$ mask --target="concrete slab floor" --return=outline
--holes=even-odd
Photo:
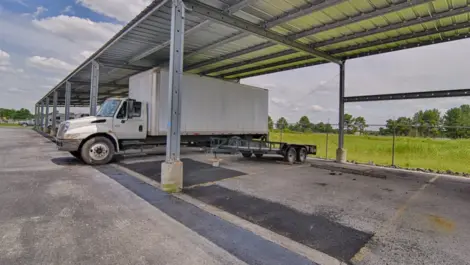
[[[340,175],[331,171],[304,166],[290,167],[286,165],[282,171],[277,167],[266,167],[264,172],[221,181],[216,184],[225,188],[242,192],[249,195],[285,205],[305,213],[324,216],[343,225],[374,235],[369,242],[350,261],[355,264],[470,264],[470,249],[466,243],[470,240],[470,179],[465,178],[418,174],[402,172],[383,178],[378,178],[344,173]],[[237,158],[231,165],[235,170],[242,168]]]
[[[88,166],[77,165],[64,165],[53,163],[54,159],[67,158],[68,154],[63,152],[57,152],[54,145],[35,132],[27,129],[12,129],[0,128],[0,264],[55,264],[59,265],[72,264],[233,264],[246,264],[221,248],[169,217],[110,178]]]
[[[470,249],[466,243],[470,238],[470,209],[470,180],[464,178],[429,175],[401,172],[378,178],[360,175],[334,172],[328,170],[313,168],[308,165],[285,165],[275,157],[245,159],[240,157],[222,156],[221,166],[227,168],[247,173],[247,175],[223,180],[210,184],[282,205],[304,213],[324,217],[339,224],[374,235],[349,262],[356,264],[470,264]],[[212,195],[207,194],[198,195],[201,200],[217,207],[226,206],[218,194]],[[162,157],[160,153],[154,156],[136,157],[122,161],[126,163],[137,163],[142,160],[149,161],[159,161]],[[211,156],[190,152],[182,155],[208,164]],[[238,208],[232,214],[250,219],[260,216],[247,216],[248,211]]]
[[[32,131],[12,129],[0,129],[0,232],[0,264],[245,264],[241,260],[160,211],[105,175],[88,166],[83,166],[65,153],[56,151],[54,145]],[[383,178],[375,178],[351,174],[330,174],[329,170],[318,169],[305,165],[285,165],[277,158],[249,159],[233,156],[222,156],[221,167],[242,172],[246,174],[203,185],[221,187],[237,193],[273,203],[274,208],[287,207],[301,214],[318,216],[329,221],[373,236],[349,262],[353,264],[470,264],[470,253],[466,242],[470,241],[470,209],[470,180],[466,179],[402,174]],[[125,155],[120,162],[126,164],[154,161],[161,161],[164,156],[164,150],[155,149],[153,156]],[[195,149],[182,150],[182,156],[197,161],[209,163],[212,156]],[[200,226],[185,217],[188,226]]]

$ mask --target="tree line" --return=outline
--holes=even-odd
[[[0,119],[7,120],[25,120],[32,119],[34,116],[28,109],[22,108],[18,110],[12,109],[0,108]]]
[[[290,123],[283,117],[279,118],[274,125],[271,117],[269,115],[268,120],[268,126],[270,130],[274,129],[274,128],[286,131],[299,132],[305,132],[336,133],[339,131],[333,128],[331,124],[322,122],[315,124],[311,122],[307,116],[302,116],[297,123]],[[345,114],[345,130],[347,133],[354,134],[358,132],[362,134],[365,133],[365,130],[368,126],[364,117],[354,117],[349,114]]]
[[[421,110],[417,112],[411,117],[400,117],[396,119],[388,119],[384,127],[379,128],[379,131],[375,131],[367,130],[368,126],[365,118],[361,116],[355,117],[346,113],[344,119],[344,123],[345,133],[352,134],[392,135],[422,137],[444,137],[456,139],[457,138],[470,138],[470,105],[465,104],[448,110],[442,115],[438,109]],[[333,128],[331,124],[322,122],[315,124],[310,122],[308,116],[302,116],[297,123],[290,123],[282,116],[274,123],[271,117],[268,117],[268,125],[270,130],[277,129],[285,131],[300,132],[338,133],[338,130]]]

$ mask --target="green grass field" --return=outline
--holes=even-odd
[[[403,137],[396,137],[395,158],[395,165],[407,168],[420,168],[438,170],[451,170],[455,172],[470,172],[470,139],[458,140]],[[378,165],[391,165],[392,161],[392,137],[378,136],[365,136],[345,135],[345,147],[347,150],[347,159],[356,161],[362,163],[367,163],[370,161]],[[313,144],[317,145],[317,157],[326,158],[326,134],[306,133],[282,133],[282,141],[292,143],[298,143]],[[328,159],[334,159],[338,141],[338,136],[334,134],[330,134],[328,138]],[[279,132],[273,131],[269,136],[271,141],[281,141],[281,136]]]
[[[22,128],[23,126],[17,124],[11,123],[0,123],[0,127],[9,127],[18,128]]]

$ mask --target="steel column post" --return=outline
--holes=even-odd
[[[90,95],[90,116],[94,116],[96,115],[97,107],[97,103],[99,87],[99,65],[96,61],[92,61],[91,64],[92,69],[91,70],[91,74]]]
[[[340,163],[342,163],[346,162],[346,151],[344,148],[344,109],[345,81],[345,61],[344,61],[339,65],[340,67],[339,82],[339,120],[338,143],[338,147],[336,155],[336,161]]]
[[[49,110],[50,100],[48,95],[45,100],[46,101],[45,106],[45,116],[44,131],[47,132],[48,132],[49,122],[49,116],[48,118],[49,112]]]
[[[65,120],[69,120],[70,118],[71,93],[71,86],[72,86],[71,82],[67,81],[66,82],[65,99],[65,111],[64,109],[65,115]]]
[[[50,134],[53,136],[55,136],[56,132],[56,117],[58,98],[58,93],[59,92],[55,91],[53,93],[53,101],[52,116],[51,129]]]
[[[44,100],[42,100],[41,103],[40,111],[39,128],[42,131],[44,131]]]
[[[38,117],[39,113],[38,106],[39,105],[35,104],[34,115],[34,127],[37,131],[38,125]]]
[[[181,83],[183,71],[184,36],[184,20],[185,8],[182,0],[172,0],[171,42],[170,47],[169,80],[169,102],[168,121],[166,151],[166,159],[162,166],[162,189],[169,192],[179,192],[182,188],[183,177],[182,174],[183,166],[180,160],[181,114]]]

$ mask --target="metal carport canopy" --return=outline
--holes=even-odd
[[[191,73],[226,79],[237,79],[331,62],[340,63],[348,59],[460,39],[468,38],[470,25],[469,17],[470,7],[466,0],[311,0],[184,0],[187,9],[185,19],[184,71]],[[171,19],[171,0],[157,0],[152,3],[102,47],[71,73],[48,93],[39,102],[47,97],[52,98],[53,91],[58,91],[59,105],[64,105],[65,86],[66,80],[72,83],[72,106],[86,106],[89,101],[91,62],[96,60],[100,65],[99,101],[111,95],[126,95],[129,76],[155,66],[163,66],[168,64],[169,58]]]

